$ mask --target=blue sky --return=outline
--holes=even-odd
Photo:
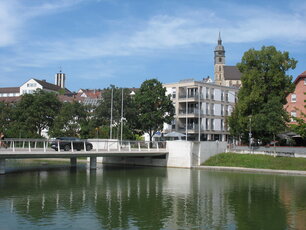
[[[208,76],[213,76],[213,51],[216,45],[219,31],[220,31],[226,52],[226,65],[234,65],[240,61],[244,52],[251,48],[259,49],[263,46],[275,45],[278,50],[289,52],[290,56],[298,60],[296,69],[288,73],[295,77],[306,70],[306,22],[305,18],[306,2],[297,0],[287,1],[250,1],[184,0],[43,0],[0,0],[0,87],[19,86],[31,78],[45,79],[50,82],[54,83],[54,74],[59,71],[60,67],[67,76],[66,85],[70,90],[77,90],[81,88],[103,88],[113,84],[119,87],[138,87],[145,79],[156,78],[165,83],[176,82],[183,79],[192,78],[199,80]]]

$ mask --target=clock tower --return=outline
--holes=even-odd
[[[216,84],[221,85],[224,80],[224,74],[225,56],[225,51],[223,46],[222,43],[220,32],[219,33],[218,44],[215,49],[214,54],[214,79],[216,83]]]

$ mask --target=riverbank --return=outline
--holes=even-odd
[[[302,174],[306,174],[306,158],[282,157],[277,157],[265,155],[240,154],[230,153],[221,153],[210,158],[199,166],[201,169],[202,165],[205,168],[217,167],[221,169],[229,169],[244,171],[247,169],[251,169],[250,171],[266,171],[273,172],[277,171],[282,173],[286,173],[289,171],[294,171],[294,173]]]

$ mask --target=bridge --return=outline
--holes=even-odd
[[[123,141],[102,139],[82,140],[69,140],[47,139],[18,139],[12,138],[3,140],[0,149],[0,174],[5,174],[5,165],[6,159],[44,158],[70,158],[70,163],[71,167],[76,167],[78,157],[90,157],[90,168],[95,169],[96,167],[97,157],[149,157],[160,156],[168,154],[166,147],[166,142],[129,141],[125,140]]]

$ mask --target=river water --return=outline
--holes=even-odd
[[[278,229],[306,229],[306,177],[300,176],[289,176],[212,171],[169,168],[141,167],[119,167],[98,165],[98,170],[90,171],[85,163],[79,164],[77,170],[71,170],[67,162],[50,162],[46,164],[38,161],[10,161],[8,165],[8,174],[0,176],[0,230],[17,229],[128,229],[218,229]]]

